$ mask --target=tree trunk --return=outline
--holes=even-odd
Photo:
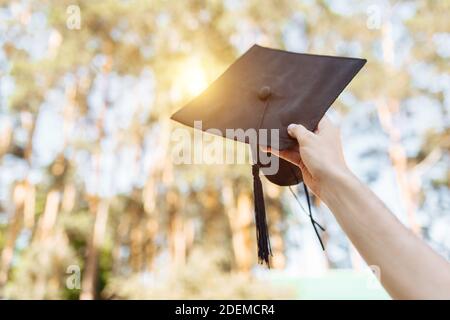
[[[273,256],[271,260],[271,267],[275,269],[283,269],[286,264],[285,247],[283,233],[285,232],[281,228],[275,226],[283,226],[283,218],[282,214],[283,210],[280,200],[281,196],[280,187],[276,186],[272,184],[265,184],[265,190],[267,202],[266,207],[268,223],[270,234],[271,245]]]
[[[93,300],[96,296],[96,289],[98,266],[98,261],[99,251],[102,247],[106,230],[109,208],[109,201],[105,199],[94,199],[95,217],[94,228],[90,244],[88,250],[85,269],[82,281],[82,291],[80,297],[83,300]]]
[[[225,210],[230,225],[232,246],[234,254],[236,266],[239,271],[246,273],[250,271],[254,261],[254,253],[252,237],[250,230],[252,229],[253,215],[253,202],[249,193],[238,189],[237,194],[234,191],[233,181],[228,181],[224,184],[223,191]]]
[[[399,107],[399,101],[382,97],[377,102],[377,107],[379,119],[384,131],[388,134],[390,142],[389,155],[393,166],[400,191],[410,228],[419,236],[421,232],[416,216],[417,200],[414,190],[418,190],[417,186],[413,185],[414,181],[409,180],[406,153],[404,148],[401,143],[401,133],[395,124],[393,119],[398,111]],[[383,57],[387,67],[387,74],[393,74],[395,70],[394,65],[395,50],[392,35],[392,26],[390,22],[386,22],[383,27],[382,32],[382,43]]]
[[[143,234],[141,217],[139,216],[137,212],[133,213],[129,213],[134,217],[134,221],[131,226],[130,235],[130,264],[134,272],[139,272],[142,270],[144,258],[143,260],[143,240],[144,234]]]
[[[8,279],[9,270],[13,258],[15,245],[17,237],[20,231],[23,213],[24,202],[26,198],[26,186],[23,182],[17,184],[14,188],[13,196],[14,204],[14,211],[8,224],[9,226],[8,230],[5,244],[3,248],[1,257],[0,266],[0,288],[4,287]]]
[[[7,125],[3,126],[0,130],[0,159],[2,159],[3,155],[6,153],[11,143],[13,130],[11,124],[7,122]]]
[[[52,189],[47,195],[45,207],[44,211],[39,221],[38,228],[36,234],[36,239],[39,241],[43,241],[48,238],[55,224],[59,208],[60,198],[60,194],[58,190]]]
[[[144,248],[145,256],[145,262],[146,270],[149,271],[153,270],[153,264],[157,253],[156,238],[158,232],[159,224],[156,218],[152,217],[147,217],[145,236],[146,237],[145,244],[145,250]]]

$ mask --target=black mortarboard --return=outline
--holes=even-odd
[[[202,130],[218,129],[225,138],[227,129],[279,129],[279,141],[271,141],[270,138],[264,141],[257,140],[257,144],[284,150],[295,146],[297,142],[288,135],[287,126],[292,123],[301,124],[310,130],[314,130],[326,111],[367,61],[363,59],[295,53],[254,45],[234,63],[202,93],[173,115],[172,119],[194,128],[194,121],[202,121]],[[252,149],[256,162],[253,166],[255,209],[255,217],[257,229],[258,253],[259,260],[268,263],[271,252],[266,221],[262,186],[259,177],[259,169],[273,183],[283,186],[296,185],[302,181],[301,173],[298,167],[282,159],[279,159],[279,170],[274,174],[265,174],[266,166],[259,161],[263,154],[257,147]],[[249,143],[247,137],[234,136],[234,140]],[[316,223],[310,214],[311,220],[317,234]],[[309,197],[306,189],[307,198],[309,206]]]

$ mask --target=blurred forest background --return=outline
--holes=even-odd
[[[402,221],[446,258],[450,258],[450,1],[387,1],[325,0],[291,1],[223,0],[200,1],[150,0],[56,1],[0,0],[0,298],[64,299],[165,298],[306,298],[311,297],[360,298],[386,295],[365,275],[367,268],[339,228],[330,212],[316,199],[314,208],[318,220],[326,226],[326,251],[322,253],[306,216],[286,189],[264,182],[274,256],[271,271],[257,265],[250,167],[243,165],[174,165],[171,159],[171,131],[179,125],[170,121],[169,116],[224,71],[228,65],[255,43],[298,52],[363,57],[369,62],[333,106],[330,116],[341,125],[348,166],[381,197]]]

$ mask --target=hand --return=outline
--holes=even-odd
[[[289,125],[288,132],[290,136],[297,139],[299,145],[296,149],[279,151],[270,148],[263,151],[274,154],[298,166],[302,173],[304,181],[314,194],[320,198],[326,188],[332,187],[334,179],[348,173],[349,171],[345,162],[342,150],[339,129],[325,116],[320,122],[317,130],[313,133],[301,125],[293,124]]]

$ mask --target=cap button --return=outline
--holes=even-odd
[[[271,93],[271,88],[268,86],[263,86],[260,90],[258,96],[261,100],[267,100],[270,96],[272,92]]]

